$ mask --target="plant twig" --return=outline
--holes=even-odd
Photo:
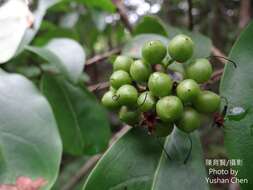
[[[241,29],[245,27],[250,20],[251,18],[251,0],[241,0],[240,7],[239,23],[239,28]]]
[[[192,6],[192,0],[187,0],[188,4],[188,26],[189,30],[191,30],[192,32],[194,25],[193,21]]]
[[[63,190],[69,190],[73,189],[73,188],[77,183],[78,182],[80,181],[83,176],[84,176],[91,170],[101,157],[100,153],[99,155],[92,156],[80,169],[68,182],[68,183],[63,186],[62,189]]]
[[[210,80],[202,85],[203,88],[205,89],[209,87],[211,85],[215,83],[220,80],[221,77],[223,73],[224,69],[222,68],[223,69],[216,70],[212,75]]]
[[[215,79],[219,77],[223,74],[224,69],[223,68],[215,71],[214,71],[212,75],[211,80]]]
[[[112,0],[116,7],[117,7],[117,11],[120,16],[120,18],[122,22],[126,28],[130,33],[133,33],[133,28],[130,22],[129,21],[126,9],[124,5],[122,0]]]
[[[92,85],[88,87],[89,91],[93,92],[98,90],[102,90],[108,88],[109,86],[109,82],[100,82],[100,83],[93,85]]]
[[[96,63],[101,62],[113,55],[118,54],[121,52],[121,48],[117,48],[113,49],[109,51],[102,54],[97,55],[87,60],[85,65],[88,66]]]
[[[222,51],[217,48],[218,47],[213,46],[211,49],[212,54],[218,57],[216,57],[221,63],[225,64],[227,61],[221,57],[226,57],[226,56]]]

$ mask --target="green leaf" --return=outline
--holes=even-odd
[[[158,144],[150,137],[146,135],[143,131],[137,130],[132,130],[121,138],[111,147],[107,151],[98,163],[88,178],[84,187],[84,190],[106,190],[110,189],[117,190],[124,190],[126,186],[128,189],[135,190],[149,190],[152,182],[153,175],[159,160],[159,155],[161,154],[161,150]]]
[[[114,4],[113,4],[111,0],[78,0],[78,2],[82,3],[89,7],[101,9],[112,13],[115,12],[116,8]]]
[[[252,166],[253,154],[252,150],[253,144],[253,140],[252,131],[251,127],[253,123],[252,119],[253,115],[253,109],[251,109],[253,106],[252,96],[253,92],[252,84],[253,78],[252,72],[253,68],[253,56],[252,52],[253,42],[252,34],[253,30],[253,23],[251,23],[242,33],[230,52],[229,59],[233,60],[237,64],[237,68],[234,68],[232,64],[227,64],[225,68],[224,74],[220,86],[220,94],[228,100],[228,105],[231,109],[234,106],[241,107],[245,109],[249,109],[247,115],[239,121],[228,119],[225,123],[225,145],[227,149],[230,159],[239,159],[243,161],[243,165],[234,168],[239,170],[238,178],[245,178],[249,180],[249,183],[245,184],[241,184],[242,189],[253,189],[253,164]]]
[[[206,182],[205,178],[206,174],[204,165],[203,163],[202,150],[199,138],[197,132],[192,134],[191,135],[193,149],[192,150],[190,159],[188,160],[186,164],[183,164],[186,158],[186,156],[189,152],[190,146],[190,140],[187,134],[182,132],[178,130],[174,130],[172,135],[167,140],[165,146],[173,160],[174,161],[168,161],[165,155],[161,156],[153,181],[152,190],[163,190],[172,189],[183,190],[187,189],[191,190],[208,190],[209,188]],[[168,175],[170,180],[168,184]]]
[[[60,138],[52,111],[47,101],[40,93],[33,84],[21,75],[15,74],[8,74],[1,70],[0,73],[0,130],[0,183],[14,183],[17,177],[22,176],[26,176],[34,179],[42,177],[48,182],[45,189],[50,189],[56,180],[60,163],[62,151],[62,147]]]
[[[42,80],[41,87],[42,91],[48,99],[53,109],[54,114],[56,118],[61,136],[63,141],[64,150],[69,153],[76,155],[87,154],[94,154],[102,151],[106,149],[109,141],[110,133],[108,121],[105,111],[102,106],[98,104],[95,98],[88,90],[84,88],[79,86],[75,86],[71,83],[65,80],[62,76],[55,77],[57,76],[44,75]]]
[[[49,42],[51,39],[56,38],[70,38],[74,40],[79,41],[79,37],[78,34],[73,27],[73,26],[70,28],[64,27],[60,27],[56,25],[51,22],[44,20],[41,25],[40,31],[40,35],[37,36],[33,41],[33,46],[42,46]],[[68,24],[68,22],[63,22],[66,24]]]
[[[39,29],[44,16],[45,16],[47,9],[59,2],[62,0],[39,0],[38,3],[37,9],[33,12],[35,20],[32,28],[28,29],[27,30],[20,44],[16,54],[18,54],[22,52],[26,45],[28,45],[33,39],[37,33]]]
[[[163,36],[155,34],[142,34],[140,35],[139,35],[130,40],[124,47],[122,51],[122,55],[123,54],[130,56],[134,58],[141,58],[141,51],[143,44],[151,40],[160,40],[162,42],[167,46],[169,42],[169,39]]]
[[[168,35],[165,24],[158,18],[160,17],[152,16],[144,16],[137,24],[134,28],[133,33],[135,35],[143,34],[148,33],[150,33],[162,35],[167,37]]]
[[[137,190],[150,190],[177,189],[182,190],[189,189],[189,185],[195,190],[204,190],[208,188],[205,182],[205,169],[201,160],[201,152],[199,140],[196,134],[192,134],[191,137],[193,140],[193,150],[189,160],[185,165],[183,163],[189,151],[189,141],[186,135],[183,135],[179,130],[174,130],[172,137],[167,137],[165,146],[167,150],[172,158],[170,161],[162,150],[156,138],[148,135],[145,131],[138,129],[133,129],[111,146],[98,163],[89,176],[84,186],[84,190],[122,190],[126,189]],[[188,176],[193,174],[195,176]],[[183,178],[185,177],[189,179],[189,180]]]
[[[47,44],[47,45],[41,48],[30,46],[29,45],[26,49],[40,56],[46,60],[50,63],[55,64],[56,67],[71,81],[75,83],[77,82],[80,77],[82,73],[85,61],[85,54],[83,49],[80,44],[73,40],[65,38],[57,38],[52,40]]]
[[[0,1],[0,29],[1,27],[0,34],[0,64],[2,64],[8,62],[15,54],[17,50],[28,27],[28,23],[27,19],[32,17],[31,13],[25,1]]]

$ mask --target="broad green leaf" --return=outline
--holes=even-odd
[[[166,31],[166,26],[164,24],[159,18],[160,17],[152,16],[144,16],[137,24],[134,28],[133,34],[136,35],[148,33],[151,33],[165,36],[166,37],[168,36],[167,29]]]
[[[41,25],[40,30],[40,35],[36,36],[36,37],[33,41],[33,46],[42,46],[49,42],[51,39],[56,38],[70,38],[74,40],[79,41],[79,36],[78,34],[73,27],[69,28],[65,27],[60,27],[53,23],[48,21],[44,20]],[[68,22],[64,22],[67,24],[68,24]]]
[[[0,153],[0,183],[14,183],[17,177],[22,176],[26,176],[35,179],[42,176],[48,182],[45,189],[50,189],[56,180],[60,163],[62,151],[62,146],[53,113],[48,102],[40,93],[33,84],[21,75],[15,74],[9,74],[2,71],[0,73]]]
[[[113,145],[109,148],[105,154],[98,163],[88,178],[84,186],[84,190],[124,190],[127,186],[127,190],[149,190],[151,185],[153,176],[159,160],[159,155],[161,154],[161,150],[158,144],[149,136],[142,131],[138,130],[132,130],[121,138]]]
[[[44,75],[42,80],[41,87],[42,91],[48,99],[53,109],[53,111],[57,121],[59,130],[63,141],[64,151],[75,155],[88,154],[94,154],[102,151],[106,149],[109,140],[110,134],[109,126],[105,111],[98,103],[95,98],[88,90],[83,87],[79,86],[75,86],[71,83],[66,80],[61,76],[55,77],[57,76]]]
[[[26,49],[40,56],[46,60],[50,63],[55,64],[56,67],[71,81],[75,83],[77,82],[82,73],[85,62],[85,54],[83,49],[80,44],[73,40],[65,38],[58,38],[51,40],[48,44],[41,48],[37,47],[29,46]]]
[[[110,0],[76,0],[79,2],[84,4],[89,7],[94,8],[96,8],[104,10],[108,12],[112,12],[111,13],[115,12],[116,8],[112,1]]]
[[[31,42],[37,33],[39,29],[44,16],[45,16],[47,9],[59,2],[62,0],[39,0],[38,3],[37,9],[33,12],[34,16],[34,22],[33,27],[27,30],[20,44],[16,54],[19,54],[25,47],[27,45]]]
[[[191,135],[193,142],[193,150],[189,159],[185,166],[183,163],[189,151],[189,141],[187,136],[182,134],[178,130],[174,130],[172,137],[168,137],[165,142],[165,146],[169,152],[172,160],[168,159],[159,144],[158,139],[148,135],[145,131],[137,129],[132,129],[109,148],[93,170],[89,176],[84,186],[84,190],[126,190],[151,190],[176,189],[183,190],[187,189],[202,190],[208,189],[207,185],[204,183],[205,177],[205,170],[201,158],[201,153],[199,140],[196,134]],[[195,176],[188,176],[193,174]],[[189,180],[183,178],[185,177],[189,179]]]
[[[143,45],[147,42],[153,40],[160,40],[162,42],[167,46],[169,42],[168,38],[165,37],[160,35],[154,34],[140,34],[142,35],[138,35],[129,41],[124,47],[122,51],[122,55],[123,54],[130,56],[134,58],[140,58],[141,56],[141,50]]]
[[[31,13],[27,4],[25,1],[15,0],[11,0],[13,1],[7,1],[0,6],[0,29],[1,27],[0,34],[0,64],[8,61],[14,56],[23,37],[26,31],[29,26],[29,22],[33,17],[32,13]]]
[[[187,134],[182,132],[178,130],[174,130],[172,135],[167,140],[165,146],[173,160],[174,161],[169,161],[165,155],[161,156],[154,178],[152,186],[152,190],[165,190],[172,189],[183,190],[187,189],[192,190],[208,190],[209,188],[207,183],[205,179],[206,175],[205,168],[203,163],[202,150],[199,138],[198,137],[198,133],[191,134],[192,144],[193,148],[192,150],[190,159],[184,164],[183,164],[189,151],[190,144],[190,140]]]
[[[220,86],[220,94],[228,100],[228,105],[230,108],[235,107],[241,107],[248,110],[247,114],[240,121],[236,120],[228,119],[225,123],[225,145],[227,149],[230,159],[239,159],[243,161],[243,165],[234,168],[239,170],[238,178],[245,178],[249,180],[249,183],[245,184],[241,184],[242,189],[247,190],[253,188],[253,164],[252,166],[253,154],[252,149],[253,145],[252,126],[253,122],[252,117],[253,119],[253,103],[252,98],[253,90],[252,85],[253,77],[252,73],[253,67],[253,56],[252,52],[253,46],[253,40],[252,36],[253,30],[253,23],[251,23],[242,33],[230,52],[229,59],[233,60],[237,64],[237,68],[234,68],[232,64],[227,64],[225,68],[224,74]]]

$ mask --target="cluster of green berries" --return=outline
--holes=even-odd
[[[194,51],[194,44],[190,37],[181,34],[174,37],[169,44],[167,49],[161,41],[150,41],[144,44],[142,48],[142,59],[134,60],[127,56],[121,55],[116,58],[113,64],[113,72],[110,78],[110,90],[106,92],[102,98],[102,104],[106,107],[113,110],[119,110],[119,119],[130,125],[135,125],[144,122],[150,128],[160,136],[167,136],[172,130],[174,125],[184,131],[189,133],[200,127],[202,114],[210,114],[217,111],[220,105],[220,97],[213,92],[201,89],[200,84],[208,81],[212,73],[212,67],[209,61],[205,58],[193,60],[191,59]],[[165,67],[164,60],[169,57],[171,62],[184,63],[185,77],[180,81],[173,81],[173,78],[167,73],[168,67],[161,71],[155,71],[154,66],[159,64]]]

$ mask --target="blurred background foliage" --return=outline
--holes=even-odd
[[[42,46],[48,43],[50,39],[64,37],[76,40],[82,45],[85,50],[88,59],[105,52],[122,47],[131,37],[130,31],[126,27],[127,24],[135,25],[142,22],[143,16],[152,15],[158,16],[164,23],[186,29],[189,28],[189,17],[188,13],[189,7],[189,0],[126,0],[122,1],[118,0],[63,0],[49,9],[43,21],[36,37],[31,44],[35,46]],[[248,23],[252,16],[251,11],[252,4],[250,0],[192,0],[193,30],[201,33],[209,37],[214,45],[227,55],[232,45],[235,41],[242,28]],[[3,66],[7,71],[20,73],[31,79],[36,83],[39,79],[41,70],[38,65],[45,61],[30,52],[26,51],[9,63]],[[221,131],[212,129],[212,131],[206,130],[202,132],[202,143],[206,158],[222,158],[226,157],[226,152],[223,146],[223,135]],[[75,157],[64,153],[59,177],[54,189],[63,189],[64,184],[72,177],[88,158],[86,157]],[[107,79],[111,71],[112,56],[110,59],[100,62],[102,64],[86,65],[84,79],[86,85],[96,84]],[[113,132],[117,130],[121,124],[113,114],[109,116]],[[212,189],[222,190],[229,189],[228,185],[214,185]],[[125,15],[128,19],[129,23],[125,23],[124,18],[118,11],[119,7],[123,10]],[[82,177],[79,184],[75,185],[76,190],[80,189],[86,177]],[[153,33],[161,33],[161,30],[155,26],[152,26]],[[135,34],[142,32],[143,27],[133,29]],[[218,83],[212,86],[213,89],[217,89]],[[96,92],[95,93],[99,98],[102,92]],[[33,2],[33,7],[36,7],[36,1]]]

